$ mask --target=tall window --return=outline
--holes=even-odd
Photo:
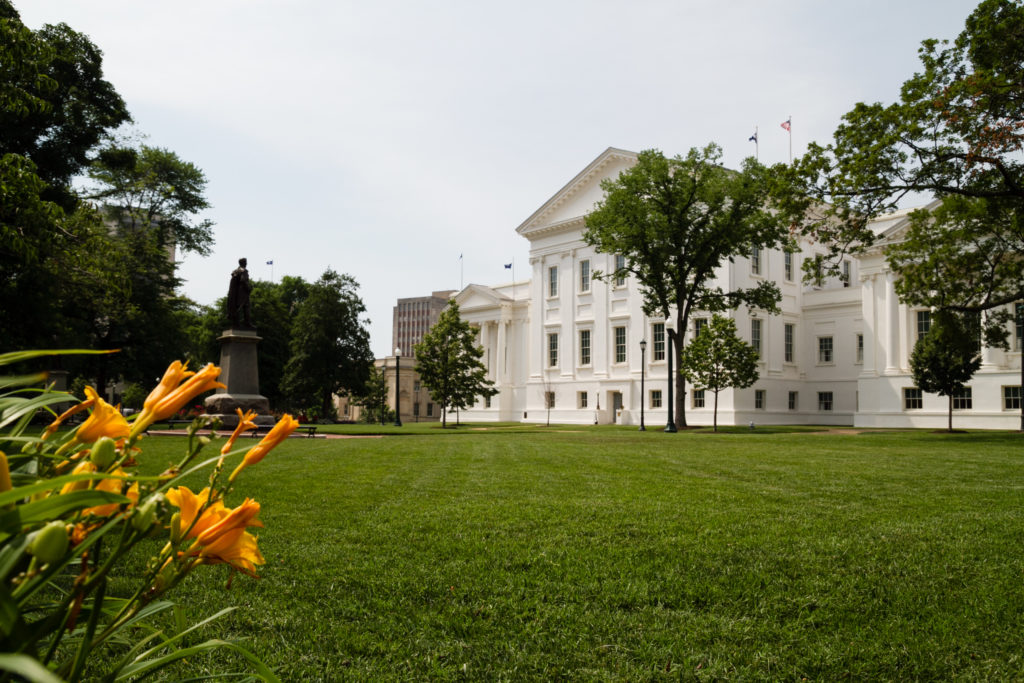
[[[958,391],[953,393],[952,397],[952,408],[955,410],[969,410],[973,408],[972,387],[963,387]]]
[[[904,406],[904,410],[918,410],[923,408],[923,398],[921,389],[914,387],[908,387],[903,389]]]
[[[863,363],[864,357],[864,336],[861,332],[856,335],[856,348],[855,363]]]
[[[620,287],[625,285],[626,281],[626,275],[622,272],[625,268],[625,257],[618,253],[615,257],[615,264],[616,274],[614,282],[615,286]]]
[[[752,247],[750,254],[751,274],[756,275],[761,275],[761,257],[762,253],[760,247]]]
[[[692,398],[693,408],[704,408],[706,404],[705,403],[705,390],[701,389],[699,390],[694,390],[692,393]]]
[[[916,311],[916,323],[917,339],[919,339],[925,335],[930,330],[931,324],[931,313],[927,310]]]
[[[696,318],[694,321],[694,337],[699,336],[700,333],[708,323],[708,318]]]
[[[833,336],[824,336],[818,338],[818,360],[819,364],[829,364],[833,363],[834,356],[833,351]]]
[[[558,364],[558,333],[550,333],[548,336],[548,353],[549,351],[548,364],[549,367],[556,367]]]
[[[793,253],[788,250],[784,252],[784,276],[786,281],[793,281],[793,276],[794,264]]]
[[[614,335],[615,363],[622,363],[626,362],[627,351],[626,346],[626,327],[614,327]]]
[[[753,318],[751,321],[751,345],[756,352],[760,355],[762,352],[762,319]]]
[[[851,272],[850,261],[844,260],[842,263],[842,275],[841,277],[844,287],[850,287]]]
[[[788,391],[788,410],[793,411],[797,410],[798,404],[798,392],[794,391]]]
[[[795,325],[791,323],[786,323],[784,326],[784,362],[789,363],[794,363],[794,339]]]
[[[545,393],[545,406],[547,409],[551,409],[555,408],[555,392],[549,391]]]
[[[1015,306],[1015,326],[1016,350],[1024,350],[1024,303],[1017,303]]]
[[[578,408],[584,409],[588,407],[588,394],[586,391],[578,392]]]
[[[766,394],[765,390],[755,390],[755,409],[760,410],[764,410],[765,408]]]
[[[548,280],[549,296],[554,297],[558,295],[558,265],[548,267]]]
[[[833,392],[818,392],[818,410],[824,412],[831,412],[833,409]]]
[[[432,417],[433,415],[434,408],[434,404],[430,402],[429,401],[426,405],[426,416],[428,417]]]
[[[1022,395],[1021,386],[1003,386],[1003,410],[1020,410],[1021,408]]]
[[[591,364],[591,331],[588,329],[579,331],[579,362],[581,366],[586,366]]]
[[[580,292],[589,292],[591,288],[591,283],[590,260],[582,260],[580,263],[580,287],[579,285]]]
[[[665,337],[665,323],[654,323],[652,326],[653,352],[653,361],[664,361],[666,356]]]
[[[662,407],[662,392],[660,389],[650,390],[650,408],[658,408]]]

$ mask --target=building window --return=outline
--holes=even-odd
[[[844,260],[842,263],[842,273],[841,278],[844,287],[850,287],[851,273],[850,261]]]
[[[580,330],[579,335],[579,343],[580,365],[587,366],[591,364],[591,330]]]
[[[580,292],[584,293],[589,292],[591,288],[590,260],[582,260],[580,263]]]
[[[624,272],[625,266],[625,256],[618,254],[615,257],[615,264],[616,274],[614,282],[616,287],[623,287],[626,283],[626,277]]]
[[[1022,395],[1021,386],[1003,386],[1003,410],[1020,410],[1021,408]]]
[[[588,407],[588,393],[584,391],[578,393],[578,408],[584,409]]]
[[[548,275],[549,297],[555,297],[558,293],[558,265],[550,266],[548,270]]]
[[[793,266],[794,264],[793,253],[788,250],[784,252],[784,274],[785,280],[790,282],[793,281]]]
[[[666,356],[665,337],[665,323],[654,323],[652,326],[653,352],[653,361],[664,361]]]
[[[708,318],[695,318],[694,323],[694,337],[696,338],[708,323]]]
[[[972,391],[972,387],[963,387],[958,391],[953,393],[952,398],[952,408],[955,410],[969,410],[973,408]]]
[[[419,417],[420,413],[420,403],[416,401],[413,405],[413,413],[414,417]]]
[[[794,391],[788,391],[788,410],[793,411],[797,410],[798,404],[798,392]]]
[[[692,408],[705,408],[705,390],[701,389],[699,390],[694,390],[692,393]]]
[[[754,317],[751,321],[751,346],[760,356],[762,352],[762,320]]]
[[[1015,348],[1019,351],[1024,350],[1024,303],[1017,303],[1015,306],[1015,330],[1016,344]]]
[[[765,408],[766,394],[765,390],[755,390],[755,409],[760,410],[764,410]]]
[[[761,275],[761,251],[760,247],[752,247],[750,254],[751,275]]]
[[[833,409],[833,392],[818,392],[818,410],[824,412],[831,412]]]
[[[918,410],[923,408],[923,398],[921,389],[914,387],[903,388],[904,410]]]
[[[414,387],[414,392],[418,392],[421,390],[421,386],[420,381],[416,380],[417,381],[414,381],[413,389]]]
[[[864,357],[864,336],[861,332],[856,335],[856,347],[855,362],[859,364],[863,363]]]
[[[784,326],[784,362],[789,363],[794,363],[794,337],[795,325],[791,323],[786,323]]]
[[[545,394],[545,405],[546,409],[551,409],[555,408],[555,392],[551,391],[547,391]]]
[[[833,363],[834,356],[833,351],[833,336],[824,336],[818,338],[818,364],[829,364]]]
[[[916,324],[917,338],[918,340],[926,334],[930,330],[931,324],[931,313],[927,310],[916,311]]]
[[[427,417],[432,417],[433,415],[434,404],[429,402],[428,402],[426,406],[426,413]]]
[[[662,392],[660,389],[650,390],[650,408],[658,408],[662,407]]]
[[[626,327],[614,327],[614,343],[615,363],[626,363]]]
[[[558,333],[550,333],[548,336],[548,353],[549,351],[548,364],[549,367],[556,367],[558,364]]]

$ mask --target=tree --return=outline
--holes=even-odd
[[[957,312],[989,312],[984,321],[986,343],[1004,346],[1007,306],[1024,299],[1024,156],[1024,99],[1020,95],[1024,72],[1024,4],[1013,0],[983,0],[967,19],[964,31],[953,41],[924,40],[918,54],[923,68],[904,83],[898,101],[889,105],[859,103],[846,115],[829,146],[812,145],[793,171],[801,180],[795,185],[806,197],[790,196],[791,207],[803,202],[811,216],[804,229],[830,248],[829,259],[833,271],[842,253],[864,249],[876,239],[867,224],[875,215],[895,209],[908,193],[932,193],[942,204],[932,217],[922,212],[913,215],[906,240],[888,250],[890,266],[901,276],[900,293],[909,302]]]
[[[910,359],[912,377],[920,390],[948,397],[948,431],[952,432],[953,396],[963,390],[965,384],[981,366],[979,327],[970,317],[941,310],[935,312],[930,328],[916,343]]]
[[[695,388],[714,391],[714,431],[717,431],[717,418],[718,396],[723,389],[732,388],[742,389],[753,385],[759,377],[757,365],[759,355],[752,346],[738,337],[735,322],[730,318],[714,315],[711,320],[687,346],[682,353],[680,372],[686,376]]]
[[[423,341],[415,346],[416,368],[422,383],[440,405],[442,417],[442,427],[446,429],[446,417],[449,409],[469,408],[480,396],[489,397],[498,392],[486,377],[486,369],[481,360],[484,351],[475,343],[476,335],[469,323],[461,319],[457,303],[451,299],[447,308],[441,313],[437,322],[423,337]]]
[[[352,395],[352,404],[362,407],[366,415],[366,422],[373,422],[378,421],[383,425],[385,420],[387,385],[383,369],[371,363],[367,379],[363,390],[357,395]]]
[[[677,361],[683,349],[683,341],[690,314],[698,310],[717,312],[745,306],[778,313],[779,288],[767,280],[752,289],[725,291],[714,280],[715,270],[734,257],[749,254],[752,247],[769,248],[786,243],[791,216],[774,206],[775,196],[786,196],[775,186],[784,177],[778,168],[767,168],[748,158],[739,172],[718,166],[722,150],[713,143],[701,150],[691,149],[686,157],[669,159],[656,149],[640,153],[638,163],[615,179],[602,182],[606,195],[586,220],[585,241],[604,253],[624,255],[625,267],[608,276],[635,276],[641,287],[646,315],[661,315],[669,322],[671,310],[675,309],[675,329],[667,329]],[[675,423],[685,428],[685,378],[681,373],[676,376]]]
[[[195,220],[195,215],[211,206],[204,196],[207,182],[204,172],[195,165],[181,159],[171,150],[141,145],[137,148],[119,144],[112,144],[101,150],[87,172],[95,184],[88,191],[89,198],[103,203],[108,209],[108,218],[126,230],[140,230],[153,231],[160,247],[176,246],[184,250],[207,256],[213,243],[212,220]]]
[[[309,286],[307,296],[297,306],[292,326],[290,349],[291,356],[284,369],[283,389],[289,403],[297,409],[318,411],[321,416],[331,415],[333,410],[333,395],[338,394],[357,394],[363,391],[373,357],[369,345],[369,334],[362,316],[366,309],[358,293],[358,285],[352,277],[327,270],[316,282]]]

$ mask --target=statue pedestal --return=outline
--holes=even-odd
[[[229,328],[217,339],[221,344],[220,375],[219,380],[226,385],[226,389],[218,389],[216,393],[206,398],[205,405],[208,413],[220,417],[224,426],[233,427],[239,422],[235,409],[254,410],[264,418],[256,421],[262,423],[272,421],[268,399],[259,394],[259,386],[257,346],[261,339],[253,328]]]

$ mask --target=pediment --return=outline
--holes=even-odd
[[[595,204],[603,198],[604,192],[599,185],[604,178],[615,178],[623,171],[633,166],[639,155],[630,151],[609,147],[546,202],[517,228],[517,233],[529,239],[541,233],[566,225],[577,225],[584,216],[592,211]]]
[[[478,309],[494,308],[512,301],[510,297],[484,285],[470,284],[457,294],[454,298],[461,311],[467,311]]]
[[[879,216],[871,221],[870,227],[877,237],[876,245],[880,246],[900,241],[908,228],[910,223],[910,213],[921,209],[931,212],[941,204],[941,200],[934,200],[926,205],[902,209],[892,213]]]

